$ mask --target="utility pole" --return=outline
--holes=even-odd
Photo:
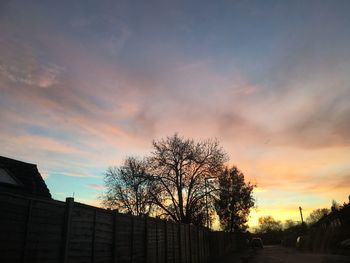
[[[302,208],[299,206],[300,213],[302,224],[304,223],[303,219]]]

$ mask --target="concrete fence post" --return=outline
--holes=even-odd
[[[168,261],[168,238],[167,225],[167,221],[164,221],[164,250],[165,248],[164,255],[165,261],[163,262],[167,263]]]
[[[67,197],[66,200],[65,220],[64,224],[63,237],[62,242],[63,240],[62,253],[62,261],[63,263],[67,263],[68,261],[69,244],[71,228],[71,222],[72,214],[74,206],[74,198],[70,197]]]
[[[117,240],[118,236],[117,229],[117,217],[118,213],[115,211],[113,214],[113,233],[112,250],[112,263],[117,263],[118,259],[117,258],[118,254],[117,253]]]
[[[133,256],[134,252],[133,254],[134,246],[134,230],[135,220],[134,216],[131,216],[131,223],[130,244],[130,262],[132,263],[133,261]]]
[[[181,224],[179,223],[177,223],[178,231],[178,239],[179,255],[179,262],[182,262],[182,249],[181,234]]]
[[[158,221],[157,219],[153,222],[155,222],[156,238],[156,263],[160,263],[159,256],[159,245],[158,230]]]
[[[95,208],[94,212],[93,223],[92,234],[91,251],[91,261],[92,263],[95,262],[95,247],[96,231],[96,225],[97,215],[97,211]]]
[[[196,229],[197,243],[197,263],[201,263],[200,250],[200,229],[198,228]]]
[[[148,219],[147,221],[148,216],[145,216],[144,222],[145,226],[144,233],[144,262],[147,263],[148,261],[148,247],[149,249],[148,242]]]
[[[172,231],[172,249],[173,247],[172,251],[173,263],[175,263],[175,246],[176,248],[175,243],[175,236],[174,223],[171,223],[172,229],[171,227]]]
[[[28,208],[27,210],[26,225],[24,236],[23,246],[22,255],[22,261],[23,263],[26,262],[27,247],[28,243],[28,236],[30,228],[31,220],[32,210],[33,204],[33,200],[31,199],[29,199]]]
[[[191,235],[192,237],[191,232],[191,225],[188,225],[188,231],[189,247],[189,262],[192,263],[193,259],[192,258],[192,245],[193,245],[191,241],[192,241],[191,238],[192,238]]]

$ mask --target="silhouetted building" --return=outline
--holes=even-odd
[[[0,192],[7,192],[27,195],[47,198],[51,198],[51,194],[38,170],[36,165],[0,156]]]

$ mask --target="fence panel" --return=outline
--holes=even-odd
[[[12,196],[0,195],[0,207],[1,211],[0,222],[0,243],[1,241],[0,252],[1,262],[20,262],[22,258],[25,245],[27,222],[30,203],[30,200],[26,199],[19,198]]]
[[[132,258],[131,257],[131,244],[132,238],[131,240],[132,229],[131,225],[132,223],[132,219],[131,217],[126,215],[118,214],[117,219],[117,225],[116,229],[117,233],[117,240],[116,244],[117,248],[117,262],[124,263],[130,263]]]
[[[32,201],[30,221],[28,224],[25,257],[25,262],[59,262],[61,253],[62,243],[62,235],[65,210],[65,204],[56,204],[38,201]]]
[[[133,235],[134,233],[133,240],[133,262],[138,263],[144,263],[146,245],[145,247],[145,221],[143,218],[139,217],[134,217],[134,227]]]
[[[71,230],[69,239],[69,243],[68,262],[87,263],[93,262],[94,254],[93,246],[94,232],[95,213],[95,209],[90,209],[78,203],[74,203],[74,208],[72,213],[71,224]]]
[[[157,262],[157,256],[158,252],[157,245],[157,227],[156,220],[152,218],[148,218],[147,221],[147,262],[150,263]]]
[[[113,226],[114,214],[110,212],[104,212],[96,209],[95,237],[94,242],[94,263],[110,263],[113,256]]]
[[[14,262],[85,263],[194,263],[202,263],[207,262],[209,258],[217,258],[236,247],[235,237],[231,234],[220,232],[211,232],[206,229],[191,225],[179,224],[148,217],[137,217],[99,208],[77,203],[71,198],[67,198],[66,202],[35,198],[5,193],[0,193],[0,207],[1,211],[0,222],[0,262]]]

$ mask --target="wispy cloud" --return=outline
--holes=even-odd
[[[88,184],[88,187],[93,189],[96,190],[104,190],[105,188],[105,186],[96,184]]]

